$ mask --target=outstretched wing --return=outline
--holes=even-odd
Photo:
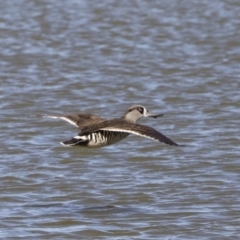
[[[148,138],[157,141],[162,142],[166,144],[177,146],[179,146],[179,145],[161,133],[154,129],[148,126],[133,123],[129,123],[121,120],[115,119],[111,120],[108,120],[101,123],[96,127],[96,126],[85,127],[79,135],[81,136],[94,132],[101,130],[103,131],[124,132],[133,134]]]
[[[77,127],[81,130],[84,128],[85,128],[94,124],[97,124],[102,122],[106,120],[96,115],[87,113],[78,113],[80,114],[62,115],[63,116],[57,115],[39,115],[42,117],[47,118],[60,119],[64,120]]]

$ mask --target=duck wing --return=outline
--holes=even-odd
[[[122,132],[129,133],[137,135],[151,139],[159,142],[163,142],[163,143],[176,146],[181,146],[158,131],[151,127],[144,125],[132,123],[129,123],[123,120],[119,119],[113,119],[111,120],[107,120],[100,123],[96,125],[88,126],[82,129],[82,132],[78,135],[81,136],[86,135],[93,132],[102,131]]]
[[[62,119],[77,127],[81,130],[88,127],[92,125],[98,124],[104,121],[106,121],[106,119],[104,119],[96,115],[88,113],[78,113],[78,114],[60,115],[38,115],[44,118]]]

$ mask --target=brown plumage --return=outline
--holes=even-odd
[[[43,116],[41,117],[55,118],[64,120],[78,127],[82,131],[76,136],[68,141],[62,142],[63,145],[71,146],[76,145],[90,147],[101,147],[110,145],[122,140],[122,139],[126,138],[129,134],[133,134],[141,136],[170,145],[179,146],[179,145],[161,133],[154,129],[148,126],[138,124],[135,122],[143,117],[151,117],[155,118],[163,116],[163,114],[154,114],[150,113],[146,108],[140,105],[134,105],[129,107],[125,113],[122,118],[116,119],[104,119],[96,115],[87,113],[82,113],[70,115],[58,116]]]

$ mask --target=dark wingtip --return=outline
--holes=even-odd
[[[79,140],[78,140],[74,138],[71,139],[63,142],[59,142],[63,145],[66,146],[73,146],[79,143]]]
[[[83,145],[89,141],[84,139],[83,139],[75,137],[71,139],[63,142],[59,142],[63,145],[66,146],[72,146],[81,144]]]
[[[175,142],[168,138],[166,142],[165,140],[165,143],[171,145],[171,146],[182,147],[187,146],[185,145],[179,144]]]

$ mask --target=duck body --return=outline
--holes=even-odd
[[[69,115],[57,116],[47,115],[41,117],[46,117],[50,118],[61,119],[66,121],[74,125],[80,129],[80,133],[76,136],[69,140],[60,143],[63,145],[68,146],[96,147],[102,147],[111,145],[116,143],[124,139],[130,135],[128,134],[134,134],[167,144],[176,146],[180,146],[179,145],[156,130],[148,126],[135,123],[139,120],[144,117],[150,117],[157,118],[163,116],[163,114],[153,114],[149,112],[146,108],[141,105],[133,105],[127,109],[125,113],[121,118],[111,119],[105,119],[93,114],[87,113],[82,113]]]

